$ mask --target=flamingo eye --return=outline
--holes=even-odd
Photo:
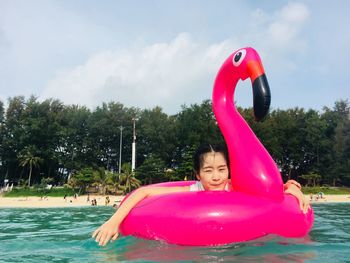
[[[246,54],[246,50],[244,49],[242,49],[237,52],[236,53],[233,57],[233,65],[237,67],[238,66],[239,66],[244,59]]]

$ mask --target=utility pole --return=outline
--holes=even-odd
[[[122,132],[124,128],[123,126],[118,127],[120,128],[120,144],[119,159],[119,175],[121,172],[121,166],[122,158],[121,160],[122,154]]]
[[[136,118],[132,118],[133,124],[133,134],[132,151],[132,165],[131,170],[133,173],[136,167],[136,133],[135,129],[136,123],[135,125],[136,121]]]

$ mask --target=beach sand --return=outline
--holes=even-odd
[[[105,206],[106,196],[96,195],[89,195],[89,202],[87,194],[76,198],[70,196],[65,199],[62,197],[47,197],[43,198],[30,196],[32,197],[0,197],[0,208],[11,207],[36,208],[64,207],[72,207],[87,206],[91,206],[91,200],[96,199],[97,203],[97,206]],[[115,204],[119,205],[124,196],[116,196],[108,195],[110,200],[108,206],[112,206]]]
[[[350,195],[348,194],[346,195],[326,195],[322,198],[317,198],[319,199],[314,198],[318,195],[313,195],[313,200],[311,200],[311,203],[327,203],[344,202],[350,202]]]
[[[17,197],[13,198],[5,197],[0,197],[0,208],[11,207],[36,208],[64,207],[91,206],[91,200],[95,198],[97,202],[97,206],[105,206],[106,196],[96,195],[89,195],[90,202],[87,201],[87,195],[82,195],[84,196],[79,196],[75,199],[74,197],[67,197],[66,200],[62,197],[49,197],[45,198],[35,197]],[[350,202],[350,195],[325,195],[322,199],[320,198],[317,200],[313,199],[311,203],[322,203],[345,202]],[[119,205],[124,196],[115,196],[109,195],[110,201],[109,206],[113,206],[113,204]]]

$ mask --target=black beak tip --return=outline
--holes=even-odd
[[[254,109],[254,117],[257,122],[259,122],[263,120],[264,120],[268,113],[268,110],[259,111],[258,114]]]
[[[253,85],[253,93],[254,113],[255,119],[256,121],[260,121],[264,119],[264,117],[268,114],[270,106],[271,98],[270,88],[269,87],[265,73],[259,77],[254,80]]]

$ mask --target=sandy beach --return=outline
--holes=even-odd
[[[63,207],[65,207],[91,206],[91,200],[96,199],[97,206],[105,206],[106,196],[94,195],[89,195],[89,202],[87,194],[76,198],[72,197],[68,197],[65,199],[62,197],[49,197],[45,198],[35,197],[18,197],[12,198],[4,197],[0,197],[0,208],[10,207],[37,208]],[[350,202],[350,195],[326,195],[322,198],[315,200],[315,198],[310,202],[315,203],[322,203],[345,202]],[[112,206],[115,204],[119,205],[124,196],[109,196],[110,200],[108,206]]]
[[[344,195],[326,195],[322,198],[315,199],[316,195],[315,194],[313,200],[310,201],[313,203],[328,203],[345,202],[350,202],[350,195],[348,194]]]
[[[65,199],[62,197],[47,197],[43,198],[30,196],[32,197],[0,197],[0,208],[11,207],[36,208],[64,207],[92,206],[91,204],[91,200],[96,199],[97,206],[106,206],[105,200],[107,196],[95,195],[90,195],[88,200],[88,195],[83,195],[76,198],[72,197],[68,197]],[[108,206],[112,206],[115,204],[119,205],[124,196],[113,196],[109,195],[110,202],[109,202]]]

